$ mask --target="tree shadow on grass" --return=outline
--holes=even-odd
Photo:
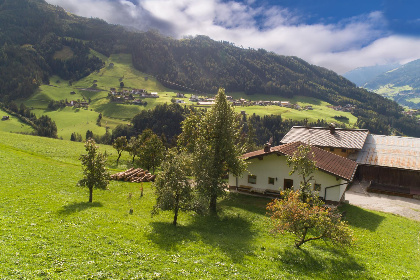
[[[57,212],[61,215],[68,215],[76,212],[80,212],[90,208],[97,207],[103,207],[102,203],[98,202],[91,202],[93,203],[87,202],[73,202],[73,203],[66,205],[62,206],[64,207]]]
[[[311,244],[312,248],[307,250],[306,248],[298,249],[293,246],[285,248],[279,255],[277,259],[282,270],[292,270],[294,275],[296,275],[298,279],[300,275],[307,277],[318,278],[321,276],[331,279],[335,279],[339,280],[344,279],[352,279],[356,275],[364,279],[373,279],[373,278],[363,265],[358,263],[355,258],[348,254],[345,249],[330,246],[326,244],[319,243],[317,244]]]
[[[367,229],[373,232],[375,231],[385,218],[382,216],[359,207],[347,204],[343,204],[345,205],[340,206],[340,211],[346,212],[346,216],[343,220],[347,221],[350,226]]]
[[[264,215],[266,214],[266,210],[267,204],[273,200],[273,198],[260,196],[255,196],[247,194],[237,193],[229,193],[226,198],[219,202],[219,206],[226,207],[236,207],[247,211],[252,213]]]
[[[253,250],[252,243],[254,235],[251,229],[251,224],[248,220],[238,217],[226,216],[199,216],[197,215],[189,225],[183,226],[175,226],[171,223],[157,222],[151,223],[153,230],[149,235],[148,238],[162,249],[167,250],[177,250],[178,246],[186,242],[202,242],[211,246],[216,250],[220,250],[230,258],[234,262],[241,262],[245,255],[251,255]]]

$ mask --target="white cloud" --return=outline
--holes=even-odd
[[[307,25],[301,19],[306,15],[299,15],[289,11],[287,7],[273,6],[269,7],[252,0],[244,2],[213,0],[139,0],[133,5],[132,1],[122,0],[47,0],[47,2],[61,6],[73,13],[84,16],[102,18],[109,22],[132,26],[144,30],[152,28],[160,30],[165,34],[180,38],[186,35],[206,35],[216,40],[223,40],[233,42],[238,46],[267,49],[282,55],[292,55],[297,56],[311,63],[329,68],[341,74],[356,67],[395,62],[403,63],[420,57],[416,52],[420,45],[420,39],[393,36],[386,31],[387,23],[380,11],[347,19],[337,24],[319,24]]]

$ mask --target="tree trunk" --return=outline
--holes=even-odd
[[[122,152],[120,152],[119,154],[118,152],[117,165],[118,167],[119,160],[121,156]]]
[[[217,214],[216,201],[217,203],[217,195],[212,195],[210,199],[210,202],[209,209],[212,214]]]
[[[93,199],[93,187],[90,187],[89,190],[89,202],[92,203]]]
[[[173,225],[176,226],[177,224],[178,211],[178,207],[177,206],[174,210],[174,216]]]

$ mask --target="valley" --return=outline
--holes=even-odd
[[[174,91],[165,87],[154,77],[134,69],[131,60],[131,54],[113,54],[108,58],[92,50],[92,54],[103,60],[105,64],[103,68],[78,81],[70,83],[57,76],[50,77],[50,84],[41,86],[29,99],[19,100],[38,116],[47,115],[57,123],[58,136],[68,141],[73,132],[83,135],[89,130],[98,135],[104,135],[108,126],[111,130],[120,124],[128,124],[133,117],[141,111],[152,109],[158,104],[171,103],[174,98],[183,100],[182,106],[195,106],[201,108],[210,108],[212,105],[199,105],[195,102],[190,102],[189,98],[197,93],[185,91],[178,91],[185,94],[185,98],[177,98]],[[244,99],[252,101],[288,101],[293,104],[299,105],[301,109],[290,108],[273,105],[267,106],[254,105],[248,106],[236,106],[235,110],[239,113],[243,111],[249,115],[255,114],[260,116],[271,115],[281,115],[283,119],[288,119],[300,121],[306,119],[311,123],[321,119],[327,122],[332,122],[349,127],[355,127],[357,118],[349,112],[343,112],[332,109],[330,104],[312,97],[298,96],[291,98],[280,98],[276,96],[265,94],[246,95],[242,92],[227,93],[235,99]],[[110,88],[119,88],[120,82],[124,82],[124,89],[145,89],[150,92],[159,92],[159,98],[146,98],[147,105],[136,105],[111,102],[108,96]],[[80,100],[90,101],[88,108],[76,108],[72,106],[52,110],[48,108],[49,102],[61,100],[73,101]],[[28,132],[28,128],[17,126],[11,130],[7,126],[0,124],[0,131]],[[101,126],[95,125],[99,114],[102,114]],[[345,116],[346,120],[335,119],[334,116]],[[311,106],[312,110],[306,110],[304,106]]]

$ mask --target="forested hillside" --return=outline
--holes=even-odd
[[[420,88],[420,73],[419,75],[420,67],[420,59],[408,63],[403,65],[392,71],[389,71],[378,76],[373,79],[366,84],[365,87],[371,89],[377,89],[382,86],[389,84],[393,84],[395,86],[404,86],[408,85],[414,88]]]
[[[353,114],[358,117],[358,126],[382,134],[399,133],[420,137],[420,129],[414,119],[404,117],[401,113],[402,109],[398,104],[378,95],[356,87],[353,83],[331,71],[324,68],[311,65],[299,58],[278,55],[264,50],[244,49],[227,42],[217,42],[205,36],[177,40],[165,37],[155,32],[130,32],[119,26],[111,25],[99,19],[88,19],[69,14],[62,9],[48,4],[42,0],[0,0],[0,74],[0,93],[4,101],[27,97],[42,83],[48,83],[48,75],[57,74],[66,80],[77,80],[102,67],[102,61],[88,54],[89,47],[105,55],[124,52],[132,54],[134,66],[139,70],[155,76],[167,87],[175,89],[183,89],[187,88],[206,93],[216,93],[217,87],[225,87],[227,91],[240,91],[249,95],[262,93],[285,97],[299,95],[315,97],[335,105],[353,104],[357,108]],[[67,53],[65,57],[56,56],[57,52]]]

